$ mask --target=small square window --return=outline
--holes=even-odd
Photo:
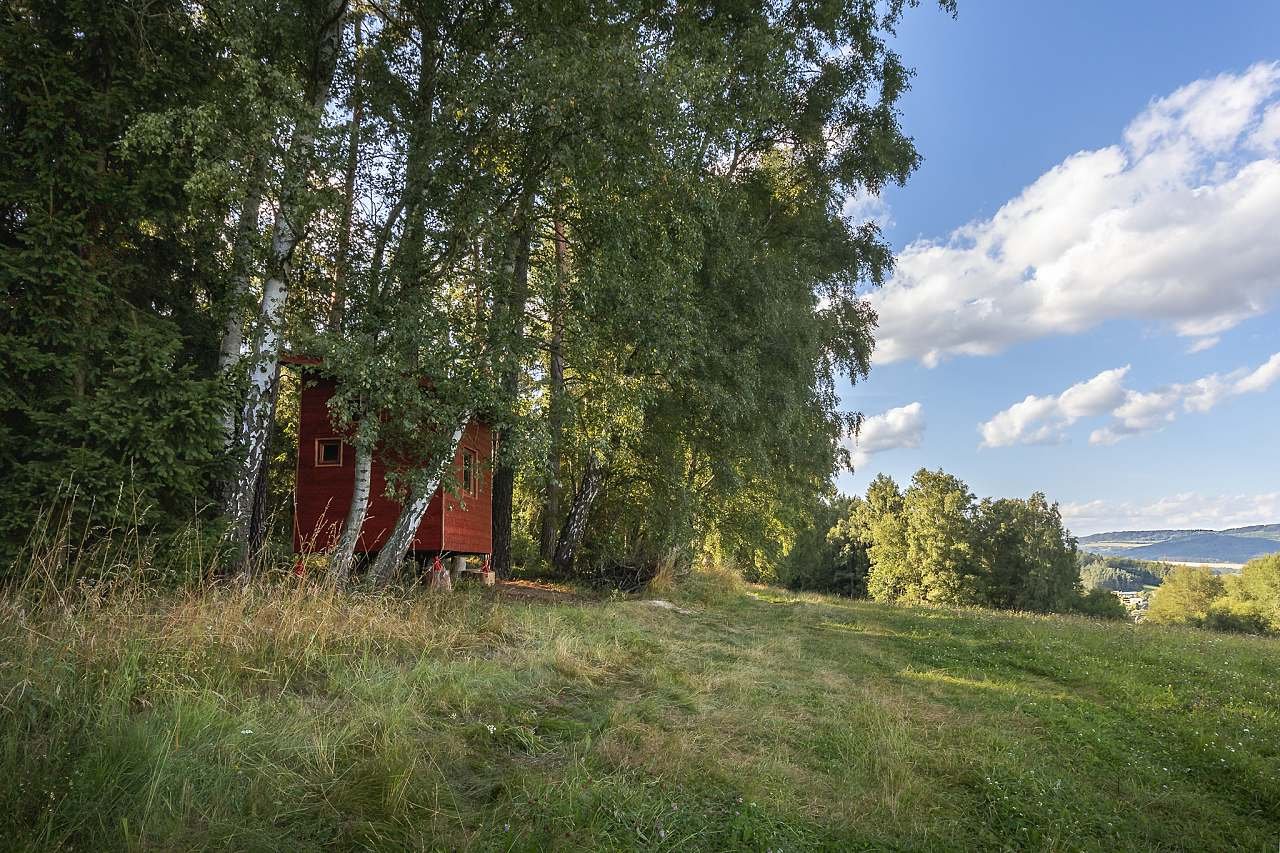
[[[462,488],[465,493],[475,496],[478,491],[478,478],[477,459],[475,451],[465,447],[462,452]]]
[[[340,467],[343,462],[343,441],[338,438],[316,439],[315,454],[315,466],[320,467]]]

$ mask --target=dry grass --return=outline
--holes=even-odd
[[[475,588],[448,596],[409,590],[382,596],[354,595],[285,578],[242,589],[196,583],[168,589],[85,571],[71,582],[34,584],[0,599],[0,773],[0,847],[7,849],[700,849],[1211,848],[1270,849],[1280,838],[1280,642],[1172,629],[1141,629],[1080,619],[886,607],[748,586],[705,568],[656,592],[690,605],[691,616],[628,601],[525,601]]]

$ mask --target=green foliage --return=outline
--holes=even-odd
[[[1065,529],[1057,505],[1049,503],[1044,494],[1037,492],[1027,500],[1005,499],[983,501],[978,509],[975,525],[976,544],[986,589],[984,596],[985,602],[998,607],[1045,612],[1070,612],[1080,595],[1075,541]]]
[[[1065,529],[1057,506],[1039,492],[1026,499],[976,500],[962,481],[941,471],[920,470],[904,493],[891,478],[879,474],[868,487],[865,499],[855,498],[843,502],[843,516],[832,522],[820,515],[814,517],[820,529],[825,529],[829,548],[827,554],[808,547],[795,552],[794,561],[808,563],[808,568],[791,567],[781,578],[794,588],[813,588],[859,595],[864,593],[879,601],[963,604],[1045,612],[1071,612],[1107,603],[1099,599],[1082,605],[1075,541]]]
[[[151,522],[172,525],[203,509],[220,463],[217,416],[224,402],[210,367],[216,326],[203,307],[221,294],[220,269],[205,247],[218,239],[219,221],[191,215],[188,185],[199,169],[199,155],[181,138],[159,153],[144,153],[123,144],[147,114],[175,100],[200,99],[212,84],[209,73],[213,45],[190,26],[187,4],[163,1],[148,8],[145,36],[136,29],[133,13],[116,4],[69,1],[7,6],[0,27],[0,260],[0,404],[6,413],[0,430],[0,559],[11,555],[42,508],[71,508],[88,527],[113,524],[120,493],[148,508]]]
[[[1145,619],[1152,623],[1204,625],[1215,601],[1223,596],[1224,582],[1208,568],[1191,566],[1175,566],[1168,574],[1153,595]]]
[[[86,530],[111,526],[112,494],[149,507],[148,524],[173,528],[253,483],[243,444],[260,448],[256,414],[275,411],[274,445],[262,470],[271,509],[287,506],[291,402],[277,390],[249,391],[249,375],[286,348],[319,357],[339,386],[330,408],[334,429],[381,453],[397,496],[437,467],[458,417],[478,412],[501,433],[500,462],[515,467],[517,543],[564,522],[541,499],[552,481],[571,499],[589,467],[604,474],[583,540],[582,573],[603,576],[618,566],[649,573],[661,559],[721,558],[755,581],[792,571],[807,551],[843,589],[861,594],[867,574],[867,542],[812,523],[846,455],[840,441],[858,416],[841,410],[835,383],[869,372],[875,319],[865,290],[884,282],[894,259],[876,224],[849,220],[844,200],[905,181],[921,160],[898,112],[911,74],[889,40],[909,3],[818,2],[728,9],[683,6],[482,3],[465,15],[419,0],[381,6],[313,0],[286,9],[260,0],[151,3],[144,18],[119,3],[17,0],[0,20],[0,296],[9,311],[0,322],[0,460],[0,548],[10,555],[36,511],[77,490],[92,499],[72,504]],[[931,553],[921,596],[958,601],[971,592],[946,586],[966,547],[957,539],[953,553]],[[554,326],[566,380],[553,401],[544,357]],[[232,536],[242,538],[244,500],[237,498]]]
[[[1072,609],[1080,614],[1096,618],[1128,620],[1129,615],[1127,609],[1119,597],[1108,589],[1095,587],[1087,590],[1074,602]]]
[[[1145,620],[1156,623],[1193,625],[1230,632],[1257,633],[1280,632],[1280,555],[1268,555],[1247,562],[1239,575],[1218,576],[1207,568],[1188,566],[1173,566],[1153,595]]]
[[[1229,631],[1255,633],[1280,632],[1280,553],[1256,558],[1244,565],[1239,575],[1229,575],[1223,578],[1222,594],[1212,602],[1203,624],[1207,627]]]
[[[1250,560],[1244,565],[1238,578],[1228,578],[1226,586],[1228,599],[1243,603],[1249,610],[1257,615],[1259,624],[1264,624],[1269,630],[1280,632],[1280,553]]]
[[[905,561],[898,563],[891,562],[900,552],[895,547],[886,552],[873,543],[871,553],[873,575],[883,570],[900,578],[903,590],[898,600],[953,604],[975,604],[979,598],[973,537],[971,531],[974,509],[973,496],[959,479],[943,472],[922,469],[913,476],[912,484],[904,493],[901,515],[905,548]]]
[[[1118,591],[1138,591],[1148,586],[1158,586],[1172,568],[1172,564],[1081,553],[1080,558],[1082,564],[1080,573],[1082,585],[1087,589],[1097,588]]]
[[[819,502],[813,509],[812,523],[799,531],[791,548],[779,566],[778,581],[793,589],[832,591],[857,598],[866,597],[867,571],[869,564],[865,545],[849,521],[862,499],[837,497]]]

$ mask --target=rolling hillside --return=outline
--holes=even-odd
[[[1201,529],[1170,530],[1120,531],[1090,535],[1079,539],[1080,548],[1085,551],[1108,556],[1122,556],[1146,560],[1233,563],[1242,563],[1259,556],[1280,551],[1280,523],[1236,528],[1218,531]]]

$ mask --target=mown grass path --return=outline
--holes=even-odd
[[[1074,849],[1273,850],[1280,844],[1280,641],[1056,618],[892,607],[758,589],[685,603],[687,615],[633,601],[554,603],[505,601],[475,590],[446,598],[362,599],[300,591],[141,593],[50,608],[6,601],[0,635],[0,845],[6,849],[877,849]]]

